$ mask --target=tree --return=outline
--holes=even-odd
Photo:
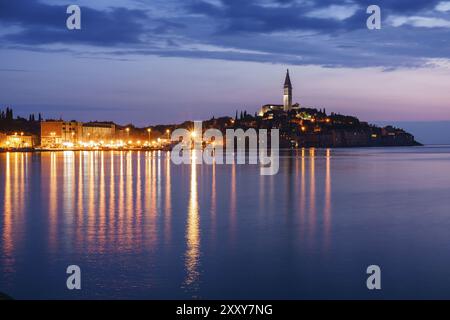
[[[13,120],[14,116],[13,118],[13,110],[11,108],[7,108],[7,120]]]

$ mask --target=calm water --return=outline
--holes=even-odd
[[[0,290],[17,298],[136,298],[140,299],[187,298],[261,298],[265,299],[336,298],[450,298],[450,147],[445,147],[339,150],[307,150],[283,154],[279,175],[260,177],[258,166],[200,165],[173,165],[165,152],[61,152],[36,154],[0,153]],[[382,292],[369,292],[366,288],[366,268],[373,263],[382,268]],[[82,291],[75,292],[66,290],[66,267],[73,263],[82,268]]]

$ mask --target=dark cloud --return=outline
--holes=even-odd
[[[133,10],[125,8],[110,8],[103,11],[95,10],[88,7],[82,7],[82,30],[70,31],[66,28],[66,20],[68,16],[66,13],[67,6],[60,5],[50,5],[32,0],[18,0],[10,1],[2,0],[0,3],[0,20],[6,24],[11,25],[15,25],[21,27],[22,31],[6,35],[4,39],[11,42],[23,44],[77,43],[104,46],[120,44],[136,44],[141,42],[140,36],[146,31],[145,22],[148,17],[145,12],[137,10]]]
[[[121,57],[128,55],[154,55],[166,57],[178,57],[219,59],[305,65],[313,64],[328,67],[357,67],[380,66],[389,69],[400,67],[414,67],[423,66],[428,58],[449,58],[450,28],[416,28],[409,26],[395,28],[387,25],[387,19],[393,15],[416,15],[429,14],[440,0],[379,0],[349,0],[345,1],[327,0],[316,1],[274,0],[204,0],[130,1],[140,3],[140,10],[130,7],[116,7],[97,10],[87,7],[82,7],[82,31],[70,31],[65,28],[66,6],[45,4],[36,0],[0,0],[0,24],[8,26],[17,26],[20,30],[2,36],[3,47],[20,47],[38,51],[53,50],[66,50],[70,52],[83,52],[75,45],[82,44],[104,49],[99,55]],[[384,21],[383,29],[379,31],[370,31],[366,29],[367,5],[377,4],[381,7]],[[358,9],[346,19],[324,18],[310,13],[341,5],[353,6]],[[49,49],[46,45],[56,43],[66,45],[66,49]],[[166,5],[170,14],[158,14]]]

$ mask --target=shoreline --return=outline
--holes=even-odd
[[[59,152],[121,152],[125,151],[126,152],[143,152],[164,151],[168,152],[172,151],[168,148],[144,148],[140,149],[132,148],[114,149],[106,148],[104,149],[0,149],[0,153],[36,153]],[[341,150],[346,149],[382,149],[405,148],[423,147],[444,146],[448,145],[429,145],[419,144],[417,145],[398,145],[394,146],[390,145],[386,146],[356,146],[334,147],[313,146],[309,146],[293,148],[279,148],[280,151],[292,150],[313,149],[322,150],[333,149],[337,149]]]

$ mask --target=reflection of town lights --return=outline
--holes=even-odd
[[[132,144],[132,143],[131,139],[129,142],[128,140],[128,144]]]

